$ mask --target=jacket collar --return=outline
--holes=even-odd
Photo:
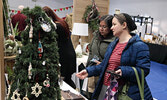
[[[140,37],[136,34],[135,33],[131,33],[129,34],[133,37],[128,41],[128,44],[135,43],[133,42],[141,41]],[[119,41],[118,37],[115,42],[115,44]]]

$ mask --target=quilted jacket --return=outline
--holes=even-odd
[[[144,71],[145,78],[149,73],[150,71],[150,65],[149,50],[148,46],[139,38],[139,36],[133,33],[131,33],[132,38],[128,41],[128,43],[123,51],[121,56],[121,60],[120,64],[121,64],[118,68],[122,70],[122,80],[130,82],[130,85],[128,91],[128,96],[132,98],[134,100],[138,100],[142,99],[140,97],[139,89],[138,87],[136,78],[135,73],[132,68],[133,65],[137,70],[139,74],[139,77],[141,77],[141,67]],[[108,62],[113,50],[118,42],[118,37],[115,41],[110,43],[105,54],[105,56],[101,64],[97,65],[98,66],[87,67],[86,69],[88,73],[88,77],[95,76],[99,76],[99,78],[98,83],[94,92],[92,96],[92,100],[97,99],[99,95],[103,84],[104,76],[106,69],[108,65]],[[144,99],[147,100],[152,100],[152,95],[145,79],[144,86]]]

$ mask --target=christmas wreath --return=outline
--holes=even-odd
[[[98,9],[95,4],[94,2],[92,5],[89,5],[87,6],[83,16],[83,18],[86,23],[88,23],[89,27],[93,32],[97,30],[98,29],[99,21],[99,16],[100,18]]]

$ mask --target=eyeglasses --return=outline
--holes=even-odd
[[[108,26],[99,26],[100,29],[104,28],[103,29],[109,28],[108,27]]]

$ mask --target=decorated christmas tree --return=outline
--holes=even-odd
[[[61,98],[60,94],[60,90],[58,82],[58,77],[60,74],[60,67],[58,66],[59,62],[58,45],[56,39],[57,38],[56,29],[55,25],[51,21],[40,7],[36,6],[35,8],[31,9],[27,8],[22,11],[27,17],[26,22],[27,22],[27,26],[25,30],[21,33],[22,42],[22,46],[20,48],[19,46],[18,54],[16,58],[14,69],[14,79],[12,80],[11,89],[7,92],[9,92],[9,95],[8,100],[60,100]]]

